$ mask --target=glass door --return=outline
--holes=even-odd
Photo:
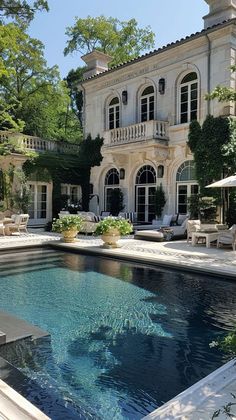
[[[29,212],[31,225],[38,225],[36,224],[42,225],[46,223],[50,220],[49,207],[49,187],[47,184],[31,183],[29,185],[31,193],[31,198],[29,208]]]
[[[137,217],[139,222],[149,223],[153,222],[152,221],[155,217],[155,187],[153,186],[137,186],[136,189],[136,205]]]
[[[177,184],[177,212],[181,214],[187,214],[188,212],[188,199],[190,196],[198,194],[199,188],[198,184],[192,184],[188,183],[190,184]]]

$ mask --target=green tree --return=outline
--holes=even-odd
[[[226,150],[231,142],[231,136],[230,123],[229,119],[219,117],[215,118],[208,115],[202,126],[196,121],[193,121],[190,125],[189,131],[188,144],[194,156],[197,179],[201,188],[202,189],[214,180],[220,179],[223,173],[226,173],[235,170],[236,168],[231,156],[226,157]],[[228,165],[231,160],[233,167],[230,168]]]
[[[155,208],[155,213],[157,217],[161,218],[163,209],[166,203],[165,193],[163,189],[162,185],[156,187],[155,196],[155,202],[154,200]]]
[[[236,93],[235,89],[217,85],[216,87],[210,94],[206,95],[206,99],[209,100],[217,99],[220,102],[225,102],[232,101],[236,102]],[[235,72],[236,70],[236,65],[232,66],[231,67],[232,72]]]
[[[143,29],[139,28],[136,20],[132,19],[126,22],[122,22],[115,18],[102,16],[96,17],[95,18],[88,16],[87,18],[83,19],[76,18],[74,26],[66,28],[66,34],[68,37],[67,45],[64,51],[65,55],[77,51],[81,54],[85,54],[90,52],[95,49],[111,55],[113,59],[110,65],[113,66],[137,57],[141,53],[154,47],[155,34],[151,30],[149,26]]]
[[[69,92],[65,82],[60,81],[54,85],[48,85],[31,95],[27,101],[23,101],[21,112],[21,117],[25,122],[24,132],[27,134],[33,135],[44,138],[59,140],[64,140],[74,142],[82,140],[82,132],[80,123],[74,111],[71,109],[70,102]]]
[[[115,188],[113,189],[112,189],[110,197],[110,206],[109,210],[113,216],[117,216],[121,210],[122,211],[124,208],[123,198],[124,199],[123,193],[120,188]]]
[[[2,42],[2,67],[8,71],[2,71],[0,78],[0,93],[1,97],[0,106],[0,129],[20,131],[24,128],[25,133],[45,138],[75,141],[80,139],[82,135],[80,123],[76,114],[71,107],[69,92],[65,82],[61,82],[57,67],[48,68],[44,57],[44,47],[41,42],[31,37],[25,32],[24,28],[12,24],[7,26],[12,42]]]
[[[36,0],[32,2],[25,0],[0,0],[0,22],[3,22],[5,18],[9,18],[14,19],[21,22],[28,23],[32,20],[36,11],[49,10],[48,6],[48,2],[45,0]]]
[[[78,67],[76,70],[72,69],[68,74],[65,80],[66,80],[69,91],[69,93],[71,100],[71,107],[74,112],[77,116],[80,121],[80,122],[82,126],[82,116],[83,100],[83,96],[82,91],[78,91],[78,83],[83,80],[83,76],[85,68],[86,67]]]

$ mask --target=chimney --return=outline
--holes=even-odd
[[[92,52],[85,55],[81,57],[84,62],[86,63],[87,67],[86,71],[84,73],[84,78],[87,79],[93,76],[106,71],[107,69],[108,71],[108,64],[112,59],[112,57],[99,51],[95,50],[92,51]]]
[[[236,17],[236,0],[205,0],[206,2],[209,6],[210,7],[209,14],[203,17],[204,21],[204,29],[206,29],[216,24],[222,23],[223,21],[231,19]]]

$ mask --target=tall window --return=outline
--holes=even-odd
[[[180,87],[180,123],[187,123],[197,119],[198,105],[198,81],[196,72],[191,72],[184,77],[181,82]]]
[[[110,102],[108,108],[108,127],[110,130],[115,128],[119,128],[120,124],[120,106],[118,97],[114,97]]]
[[[155,202],[156,180],[156,172],[154,168],[149,165],[145,165],[137,171],[136,179],[135,196],[136,194],[135,201],[135,209],[137,213],[137,217],[139,222],[150,223],[155,217]]]
[[[104,207],[106,211],[111,211],[111,197],[113,189],[118,188],[119,186],[120,179],[119,178],[119,173],[117,169],[115,168],[111,168],[107,173],[105,179],[105,200]]]
[[[80,201],[82,194],[80,185],[62,184],[61,185],[61,195],[64,195],[68,197],[68,204],[76,204]]]
[[[154,90],[153,86],[148,86],[148,87],[144,89],[141,95],[141,122],[149,121],[154,119]]]
[[[199,187],[196,180],[194,161],[186,161],[179,167],[177,173],[176,177],[177,189],[177,212],[185,215],[188,211],[188,198],[199,193]]]

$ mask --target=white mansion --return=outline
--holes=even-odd
[[[189,123],[196,118],[201,124],[208,114],[229,116],[235,114],[235,103],[221,103],[205,100],[205,95],[218,85],[235,88],[235,79],[229,67],[235,63],[236,33],[236,0],[205,0],[209,6],[209,14],[204,17],[204,29],[185,38],[111,69],[107,65],[111,57],[99,52],[94,51],[83,57],[87,65],[85,79],[80,86],[84,95],[84,135],[91,134],[93,138],[98,134],[104,138],[104,145],[102,149],[103,159],[101,166],[92,168],[93,193],[100,197],[100,210],[109,210],[109,198],[111,189],[119,187],[123,191],[125,200],[125,211],[137,211],[139,221],[148,222],[154,218],[153,194],[157,185],[162,184],[167,199],[165,213],[187,213],[187,197],[197,192],[198,187],[194,174],[193,158],[187,145]],[[96,200],[91,200],[91,210],[96,210]]]

